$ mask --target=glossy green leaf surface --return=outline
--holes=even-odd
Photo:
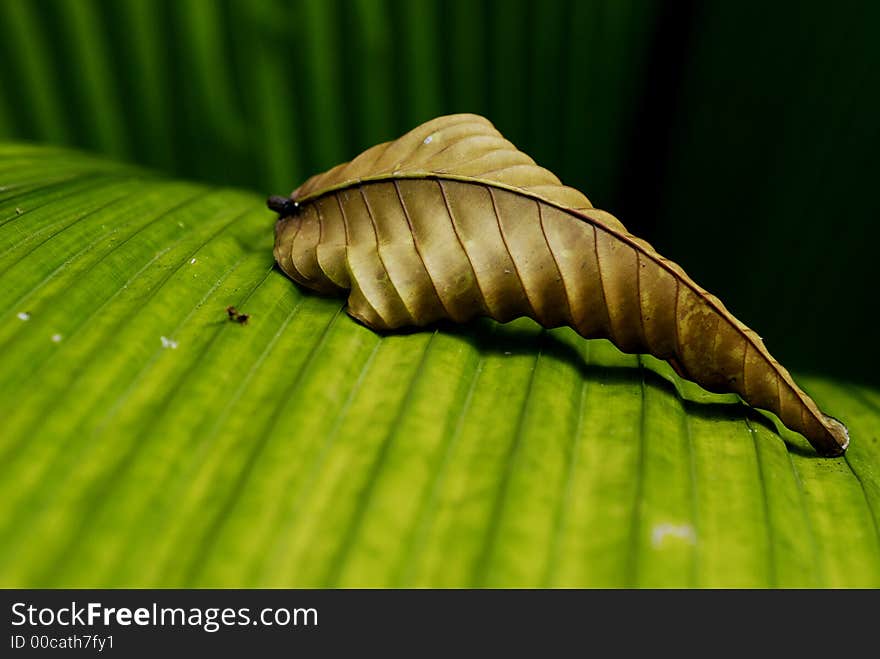
[[[339,300],[304,293],[273,266],[272,217],[256,194],[168,180],[140,170],[53,148],[0,145],[0,499],[0,586],[880,586],[880,436],[880,391],[827,379],[797,376],[819,404],[849,425],[853,444],[844,459],[818,459],[804,440],[730,397],[710,395],[679,379],[657,360],[622,354],[605,341],[584,341],[568,330],[544,331],[529,321],[442,326],[430,331],[380,336],[348,319]],[[227,304],[251,316],[246,326],[228,321]]]

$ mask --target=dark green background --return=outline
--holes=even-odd
[[[304,178],[438,114],[466,111],[486,114],[509,139],[675,260],[764,338],[772,352],[790,368],[878,383],[875,316],[880,166],[880,4],[863,2],[858,14],[828,3],[555,1],[411,1],[97,0],[0,0],[0,138],[67,144],[145,164],[175,175],[251,188],[266,193],[288,192]]]

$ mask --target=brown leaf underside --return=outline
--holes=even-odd
[[[737,392],[748,404],[774,412],[786,426],[803,434],[821,454],[839,455],[849,442],[844,425],[823,413],[795,383],[786,369],[773,359],[757,335],[731,315],[719,300],[695,284],[678,265],[660,256],[649,244],[631,235],[614,216],[593,208],[585,196],[566,186],[503,138],[486,119],[473,115],[454,115],[429,121],[395,141],[377,145],[351,161],[312,178],[295,191],[276,225],[275,257],[284,272],[300,284],[323,293],[349,293],[348,312],[374,330],[426,325],[443,318],[462,323],[481,314],[502,322],[527,315],[546,327],[570,326],[585,338],[608,338],[624,352],[648,353],[671,362],[679,373],[713,392]]]

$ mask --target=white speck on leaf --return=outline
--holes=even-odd
[[[424,139],[423,144],[426,145],[430,144],[433,140],[433,135],[429,135]]]
[[[19,207],[16,207],[15,210],[16,214],[19,215],[23,214],[23,209]]]
[[[688,544],[695,545],[697,540],[695,529],[689,524],[680,524],[663,523],[653,526],[651,536],[652,547],[656,549],[660,548],[665,544],[668,537],[676,538],[683,541]]]
[[[192,258],[189,263],[191,264],[195,264],[196,262],[196,258]]]
[[[17,317],[22,321],[26,321],[30,319],[30,314],[27,312],[23,311],[17,313]]]
[[[56,343],[57,343],[61,342],[62,338],[63,338],[61,334],[57,333],[52,335],[51,340]]]
[[[177,342],[164,336],[161,336],[160,339],[163,348],[175,349],[179,346]]]

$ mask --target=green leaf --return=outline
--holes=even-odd
[[[421,0],[414,2],[395,0],[223,0],[5,0],[0,7],[0,86],[7,92],[0,97],[0,138],[70,145],[131,160],[181,176],[283,192],[316,171],[324,170],[379,141],[386,141],[435,116],[457,112],[484,113],[527,152],[577,186],[606,199],[613,193],[649,59],[646,40],[662,12],[651,3],[622,3],[617,0],[572,3],[556,0],[535,7],[522,0]]]
[[[524,320],[502,326],[488,322],[380,337],[341,314],[343,301],[306,294],[272,264],[272,217],[255,194],[167,180],[141,170],[47,147],[0,145],[0,498],[0,586],[880,586],[880,442],[880,391],[815,377],[799,378],[819,404],[849,424],[853,445],[843,459],[818,459],[803,439],[730,397],[711,395],[679,379],[657,360],[622,354],[605,341],[584,341],[568,330],[545,331]],[[246,326],[228,321],[228,304],[251,316]]]

